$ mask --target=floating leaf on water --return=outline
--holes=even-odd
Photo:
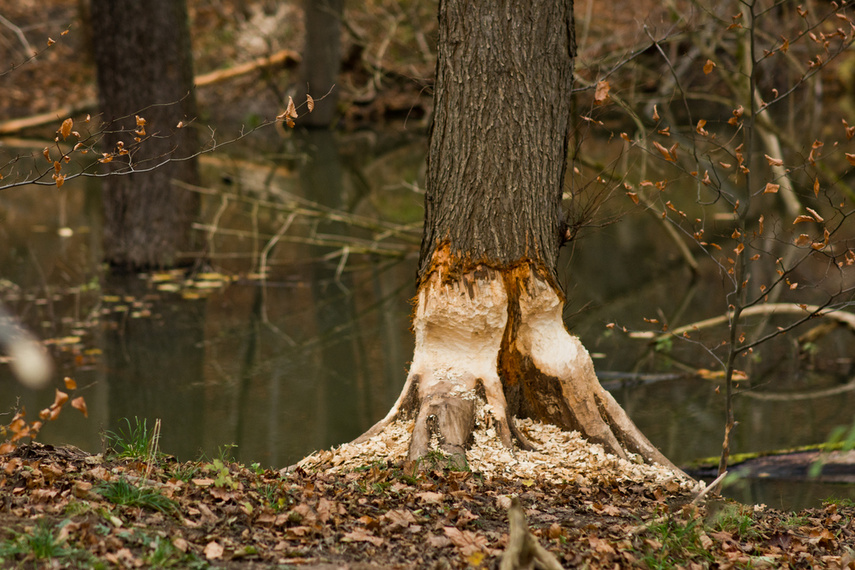
[[[224,286],[226,284],[222,281],[210,281],[206,280],[204,281],[198,281],[194,283],[194,287],[201,289],[206,289],[219,288]]]
[[[162,282],[175,280],[177,276],[172,273],[168,272],[161,272],[159,273],[154,273],[150,275],[151,281],[156,282]]]
[[[206,272],[195,275],[198,280],[210,281],[214,281],[218,280],[225,281],[229,280],[229,277],[223,274],[215,272]]]

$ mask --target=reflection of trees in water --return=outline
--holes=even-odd
[[[162,420],[161,450],[183,459],[196,458],[202,448],[205,411],[202,384],[204,325],[206,317],[205,304],[201,302],[177,303],[153,300],[151,310],[153,316],[146,318],[132,318],[129,313],[112,313],[104,322],[104,349],[106,368],[105,380],[108,386],[108,430],[118,431],[123,425],[122,418],[146,418],[150,430],[157,418]],[[147,282],[135,275],[106,275],[104,290],[143,299],[149,292]]]
[[[208,318],[224,324],[217,331],[209,324],[207,336],[209,364],[206,368],[208,397],[223,422],[212,422],[208,445],[233,441],[238,444],[237,457],[280,466],[313,450],[348,441],[366,429],[389,406],[402,382],[404,366],[401,346],[409,335],[406,329],[406,307],[399,283],[410,285],[410,270],[402,280],[400,266],[390,261],[337,252],[320,245],[299,246],[282,239],[267,252],[273,268],[261,286],[233,285],[223,292],[219,307],[212,306]],[[303,197],[323,207],[347,213],[359,204],[362,194],[353,191],[332,132],[301,133],[297,142],[304,153],[299,179]],[[360,230],[340,220],[316,219],[307,230],[305,223],[294,223],[288,232],[308,231],[311,236],[360,236]]]

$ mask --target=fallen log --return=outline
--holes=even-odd
[[[247,74],[259,69],[281,65],[295,65],[300,63],[301,59],[300,54],[291,50],[282,50],[274,54],[257,58],[245,63],[199,75],[197,75],[194,81],[196,88],[205,87]],[[17,133],[25,129],[41,126],[56,121],[60,121],[72,115],[92,110],[97,107],[97,102],[93,100],[86,100],[76,105],[61,107],[45,113],[0,122],[0,136]]]

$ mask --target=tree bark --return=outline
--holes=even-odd
[[[592,361],[580,341],[565,330],[562,313],[564,299],[556,274],[558,251],[564,236],[561,208],[569,134],[573,60],[575,54],[572,0],[533,0],[525,3],[506,0],[441,0],[439,10],[439,37],[434,121],[429,148],[424,231],[418,274],[418,291],[413,325],[416,341],[414,357],[403,393],[387,417],[361,437],[368,438],[398,418],[416,418],[408,457],[415,460],[435,448],[463,459],[479,406],[486,404],[498,437],[507,446],[531,447],[515,426],[513,417],[529,417],[574,430],[618,456],[627,457],[627,450],[639,454],[647,460],[674,467],[646,439],[596,378]]]
[[[343,16],[344,0],[304,0],[306,38],[301,69],[303,84],[300,88],[307,89],[309,93],[318,98],[314,111],[301,117],[300,123],[302,127],[311,127],[329,128],[337,114],[338,95],[334,86],[337,81],[341,65],[341,20]]]
[[[186,123],[197,117],[188,18],[185,0],[132,0],[121,2],[110,0],[91,0],[94,57],[96,62],[100,104],[104,126],[103,152],[115,152],[122,147],[131,151],[127,154],[118,154],[106,167],[111,171],[133,172],[129,174],[115,174],[104,178],[104,256],[111,265],[132,270],[174,265],[179,252],[190,250],[190,226],[198,211],[198,195],[173,187],[172,180],[198,184],[197,161],[191,157],[198,149],[198,140],[192,128],[176,128],[180,121]],[[137,116],[146,122],[142,126]]]

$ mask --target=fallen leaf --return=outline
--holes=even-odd
[[[444,496],[442,493],[433,492],[429,491],[417,493],[416,492],[415,496],[425,502],[430,504],[433,503],[440,503]]]
[[[368,542],[379,547],[385,542],[384,539],[375,535],[369,531],[357,528],[353,531],[343,535],[342,542]]]
[[[451,541],[461,552],[464,556],[468,556],[474,553],[482,550],[487,546],[488,542],[486,537],[478,535],[471,531],[466,530],[462,531],[454,527],[443,527],[443,531]]]
[[[414,515],[409,510],[401,509],[389,511],[382,516],[381,520],[387,523],[387,530],[393,532],[405,529],[411,524],[416,522]]]
[[[205,546],[204,550],[204,554],[207,559],[210,560],[218,559],[222,557],[225,548],[215,541],[211,541]]]
[[[337,506],[334,502],[322,497],[319,501],[317,507],[318,518],[321,523],[327,523],[331,517],[337,510]]]

